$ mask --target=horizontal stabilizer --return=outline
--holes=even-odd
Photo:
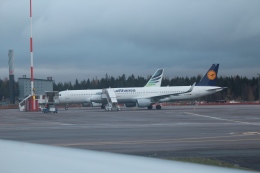
[[[228,88],[226,87],[219,87],[217,88],[209,89],[206,91],[223,91],[221,90]]]

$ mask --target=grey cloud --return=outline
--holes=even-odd
[[[38,70],[37,75],[46,74],[48,70],[59,78],[69,75],[71,79],[99,75],[107,73],[116,74],[137,72],[141,75],[148,75],[147,71],[153,71],[158,68],[164,68],[171,71],[167,74],[177,74],[182,75],[197,74],[200,69],[208,68],[212,63],[220,63],[221,71],[227,75],[237,73],[252,76],[260,65],[259,55],[260,39],[260,0],[229,0],[225,1],[211,0],[166,0],[162,1],[154,0],[130,1],[107,0],[91,1],[80,0],[72,1],[55,0],[33,1],[33,33],[35,66]],[[29,10],[29,4],[16,0],[9,1],[5,0],[0,8],[0,22],[4,24],[0,29],[1,44],[0,57],[7,57],[8,48],[15,49],[15,62],[20,69],[27,69],[30,61],[29,44],[30,29]],[[1,58],[0,67],[4,67],[6,62]],[[71,68],[71,73],[63,69]],[[59,72],[54,71],[59,68]],[[248,69],[253,70],[249,73]]]

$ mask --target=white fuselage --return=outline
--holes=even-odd
[[[90,103],[91,101],[91,97],[96,96],[97,93],[101,93],[103,91],[100,89],[94,89],[92,90],[68,90],[59,92],[59,98],[58,102],[62,104],[79,103]]]
[[[172,87],[144,87],[122,88],[113,88],[118,103],[136,103],[137,99],[150,99],[152,103],[173,101],[193,99],[209,95],[222,90],[224,88],[213,86],[195,86],[191,92],[186,93],[192,86],[174,86]],[[102,89],[95,89],[93,90],[71,90],[63,91],[59,93],[59,103],[88,103],[92,102],[101,103],[106,103],[106,100],[101,98]]]

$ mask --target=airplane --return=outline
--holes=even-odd
[[[85,105],[87,104],[90,106],[94,105],[93,104],[92,97],[96,97],[98,95],[96,94],[102,93],[102,89],[90,89],[86,90],[68,90],[59,92],[59,96],[58,100],[54,100],[59,104],[66,104],[65,109],[68,110],[68,104],[79,103],[81,103]],[[150,79],[144,87],[160,87],[163,75],[164,69],[157,69]],[[106,106],[102,105],[101,104],[101,108],[103,108]]]
[[[201,97],[215,93],[223,90],[226,87],[221,87],[215,86],[217,77],[218,67],[219,69],[219,64],[213,64],[198,84],[190,86],[174,86],[162,87],[144,88],[146,87],[140,88],[113,88],[118,104],[124,103],[126,107],[136,107],[134,106],[143,107],[147,107],[148,109],[152,109],[154,104],[158,103],[174,101],[181,100],[186,100],[193,99]],[[97,93],[96,97],[92,97],[91,101],[98,103],[107,104],[107,99],[101,97],[101,93]],[[157,104],[155,109],[161,109],[161,105]]]
[[[0,172],[9,173],[18,173],[22,172],[31,173],[44,173],[48,172],[63,173],[73,172],[82,173],[90,173],[88,172],[102,173],[106,172],[119,173],[123,172],[130,173],[159,173],[157,172],[170,173],[174,172],[183,173],[249,173],[257,172],[255,171],[238,169],[207,165],[176,161],[129,155],[112,153],[71,148],[38,144],[14,141],[11,141],[0,139]]]

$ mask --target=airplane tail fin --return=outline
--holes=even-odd
[[[197,83],[196,86],[216,86],[217,73],[218,73],[219,64],[212,64],[212,66],[210,68],[200,81],[200,82]]]
[[[144,87],[159,87],[161,86],[162,76],[163,78],[163,73],[164,69],[158,69],[153,75]]]

